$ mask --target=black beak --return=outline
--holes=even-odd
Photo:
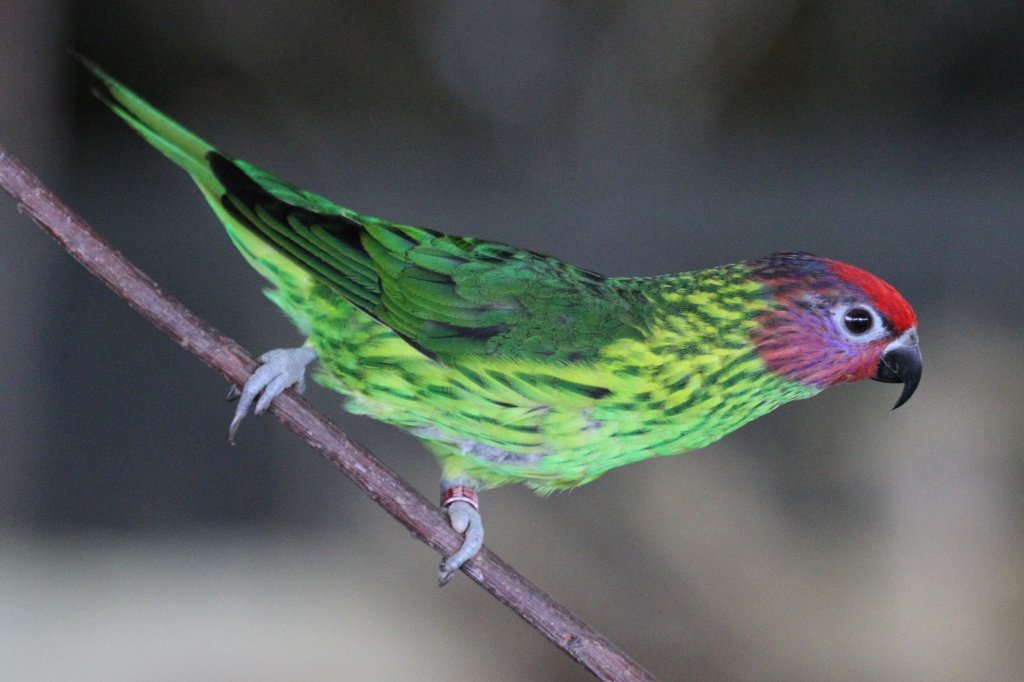
[[[920,381],[922,370],[922,361],[920,351],[916,345],[907,347],[896,347],[885,354],[880,361],[873,379],[877,381],[889,383],[903,383],[904,385],[901,395],[892,409],[896,409],[906,403],[914,393]]]

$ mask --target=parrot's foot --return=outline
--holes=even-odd
[[[297,348],[271,350],[258,358],[261,365],[246,382],[240,393],[235,389],[228,395],[229,399],[238,398],[238,403],[228,431],[229,442],[233,443],[238,428],[242,420],[247,414],[252,403],[256,400],[254,414],[260,414],[268,408],[273,399],[292,386],[296,386],[297,391],[301,393],[305,387],[305,369],[307,365],[317,359],[316,351],[307,346]]]
[[[471,487],[461,484],[450,484],[442,481],[442,508],[446,510],[452,527],[456,532],[464,534],[464,540],[460,549],[440,564],[438,575],[438,584],[441,588],[448,583],[463,564],[478,553],[483,544],[484,530],[481,516],[478,510],[477,494]]]

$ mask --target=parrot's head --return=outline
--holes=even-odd
[[[922,369],[915,314],[904,298],[888,283],[858,267],[804,253],[780,253],[751,263],[753,276],[765,285],[772,305],[760,318],[752,333],[757,352],[768,370],[797,382],[820,387],[866,379],[905,384],[894,409],[905,403],[917,389]]]

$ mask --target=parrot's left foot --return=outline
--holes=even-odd
[[[233,443],[238,428],[242,420],[248,413],[250,407],[255,399],[254,414],[260,414],[268,408],[272,400],[294,385],[300,394],[305,388],[305,367],[317,359],[317,353],[313,348],[306,346],[297,348],[271,350],[258,358],[261,365],[246,382],[240,393],[233,389],[228,398],[238,397],[238,403],[228,431],[229,442]]]
[[[442,587],[448,583],[463,564],[477,554],[483,545],[484,529],[479,509],[476,491],[469,486],[442,481],[442,507],[447,512],[451,525],[456,532],[464,534],[463,544],[457,552],[444,560],[440,565],[438,575],[438,586]]]

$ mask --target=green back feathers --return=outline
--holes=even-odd
[[[337,207],[326,210],[311,203],[306,193],[289,202],[287,192],[299,192],[250,167],[212,152],[207,159],[224,192],[221,202],[233,222],[260,236],[356,306],[390,328],[419,350],[434,357],[476,354],[504,357],[534,357],[556,362],[594,359],[604,341],[640,335],[635,299],[628,290],[608,286],[605,278],[538,254],[502,244],[445,235],[426,229],[389,223]]]
[[[358,214],[290,184],[243,161],[233,161],[165,115],[89,61],[83,60],[98,80],[97,95],[146,140],[191,175],[219,215],[236,245],[259,272],[279,286],[311,277],[391,329],[416,348],[433,357],[479,354],[497,357],[536,358],[554,362],[592,361],[604,343],[620,338],[639,338],[643,329],[636,308],[644,302],[629,288],[612,287],[604,277],[544,256],[507,245],[444,235],[430,230],[395,224]]]

